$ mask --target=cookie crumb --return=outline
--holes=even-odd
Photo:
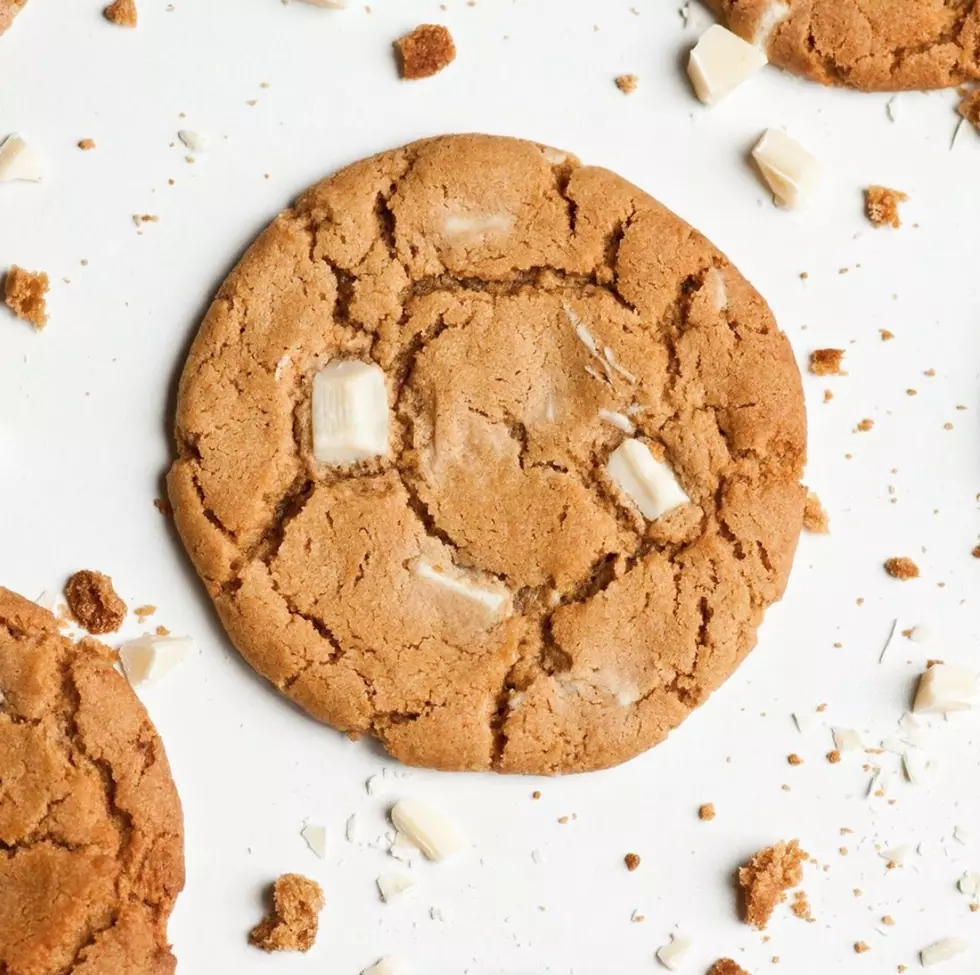
[[[787,758],[788,763],[793,766],[798,766],[803,764],[803,759],[799,755],[795,753],[790,753]]]
[[[29,322],[38,331],[43,329],[48,320],[45,296],[49,289],[49,278],[45,272],[31,272],[13,264],[6,274],[4,290],[5,303],[19,319]]]
[[[868,220],[876,227],[887,225],[896,229],[900,228],[899,204],[908,201],[908,195],[900,191],[881,186],[874,185],[865,189],[865,207]]]
[[[156,605],[146,604],[137,607],[134,609],[134,613],[140,624],[144,623],[146,619],[155,614],[157,609]]]
[[[884,915],[881,920],[885,926],[894,926],[895,924],[894,918],[890,915]]]
[[[750,975],[731,959],[719,959],[712,967],[706,975]]]
[[[894,339],[894,333],[887,329],[880,329],[879,332],[881,341],[889,341]]]
[[[958,107],[958,111],[961,116],[979,129],[980,129],[980,88],[975,88],[964,95]]]
[[[841,759],[841,752],[835,749],[826,754],[827,761],[831,764],[836,764],[840,763]]]
[[[867,432],[874,428],[874,421],[869,418],[863,418],[857,425],[856,430],[859,432]]]
[[[885,561],[884,566],[886,572],[892,577],[902,581],[918,578],[920,574],[919,568],[913,560],[907,557],[892,557]]]
[[[641,861],[640,856],[634,853],[627,853],[624,858],[625,865],[628,871],[633,872],[639,867]]]
[[[153,502],[155,508],[165,517],[172,518],[173,512],[171,505],[167,499],[159,498],[155,498]]]
[[[803,527],[807,532],[819,534],[829,534],[830,530],[829,517],[816,494],[807,490],[803,518]]]
[[[318,928],[318,915],[324,904],[323,892],[319,884],[299,874],[284,874],[276,880],[273,886],[273,909],[271,914],[252,929],[249,935],[249,943],[268,952],[277,951],[308,951],[314,944]]]
[[[535,800],[537,800],[541,798],[542,794],[539,790],[535,790],[532,794],[531,798]]]
[[[858,954],[862,954],[867,952],[870,950],[870,946],[866,943],[862,941],[859,941],[854,944],[854,952]]]
[[[80,570],[72,575],[66,583],[64,592],[67,603],[76,620],[91,634],[106,634],[118,631],[127,611],[126,604],[115,591],[110,577],[97,571],[89,570]]]
[[[744,919],[746,923],[760,930],[765,929],[776,906],[786,899],[786,891],[798,885],[802,879],[802,865],[808,858],[808,854],[800,848],[797,839],[788,843],[780,842],[755,854],[750,861],[738,870],[738,881],[744,893]]]
[[[809,371],[813,374],[818,376],[837,375],[844,375],[841,366],[845,351],[841,349],[817,349],[810,353]]]
[[[716,811],[713,803],[707,803],[700,806],[698,813],[699,819],[703,821],[712,821],[716,816]]]
[[[800,890],[794,894],[791,910],[795,917],[808,922],[813,922],[814,920],[807,895],[804,891]]]
[[[94,140],[90,138],[84,138],[78,141],[77,146],[81,151],[90,151],[96,149],[96,144]]]
[[[133,28],[137,27],[137,12],[135,0],[114,0],[102,10],[105,19],[118,26]]]
[[[616,87],[623,93],[629,95],[637,90],[639,77],[635,74],[623,74],[614,79]]]
[[[974,558],[980,559],[980,544],[979,544],[973,548],[971,553]]]
[[[415,80],[433,76],[448,66],[456,58],[456,48],[449,30],[443,25],[424,24],[416,27],[413,31],[394,42],[399,62],[401,77],[405,80]]]

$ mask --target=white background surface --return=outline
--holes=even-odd
[[[697,9],[685,30],[674,0],[618,0],[447,0],[376,0],[372,14],[248,0],[141,0],[139,30],[114,29],[99,17],[100,0],[33,0],[0,43],[0,132],[18,130],[47,155],[52,172],[44,184],[0,185],[0,268],[13,262],[51,274],[50,325],[42,335],[0,314],[0,583],[33,597],[81,566],[109,572],[130,604],[157,603],[155,622],[195,637],[199,653],[168,680],[141,693],[165,741],[186,812],[188,877],[170,928],[182,973],[356,973],[387,952],[410,957],[419,975],[655,972],[654,950],[678,927],[696,940],[683,970],[698,975],[724,954],[758,974],[780,955],[784,972],[891,972],[936,938],[959,934],[978,943],[973,956],[946,965],[949,975],[975,973],[980,962],[980,920],[954,885],[964,869],[980,870],[980,713],[961,717],[937,729],[938,782],[926,790],[893,778],[889,799],[866,800],[866,759],[897,768],[894,756],[851,756],[831,767],[829,732],[797,733],[789,714],[828,703],[827,723],[862,729],[871,745],[892,732],[926,657],[980,664],[977,609],[980,466],[976,401],[980,363],[980,137],[965,129],[952,151],[954,93],[901,95],[891,123],[882,97],[818,89],[769,69],[711,111],[694,101],[680,64],[707,17]],[[787,599],[771,612],[751,659],[667,744],[612,772],[553,781],[424,773],[393,779],[388,797],[366,796],[364,779],[390,764],[367,742],[353,744],[305,717],[249,672],[225,639],[168,523],[152,506],[169,459],[174,380],[207,300],[256,231],[308,184],[360,156],[430,134],[473,130],[531,137],[619,171],[672,207],[724,249],[769,300],[803,363],[812,347],[845,346],[847,377],[805,380],[810,418],[809,480],[832,515],[831,537],[803,537]],[[382,852],[343,840],[345,818],[357,812],[363,842],[382,836],[387,803],[409,793],[450,810],[474,848],[451,864],[418,866],[415,898],[384,907],[373,880],[397,865]],[[731,870],[757,847],[795,836],[819,861],[805,880],[817,921],[809,926],[780,909],[765,942],[736,918]],[[246,932],[261,917],[261,887],[287,869],[316,877],[327,891],[318,944],[307,956],[267,956],[246,945]],[[824,160],[826,177],[810,209],[793,215],[776,210],[744,157],[769,125],[784,125]],[[459,47],[459,61],[432,81],[399,83],[388,44],[417,22],[448,23]],[[862,218],[860,189],[875,181],[910,193],[902,231],[874,230]],[[897,636],[881,666],[877,659],[893,618],[901,629],[926,622],[935,634],[924,646]],[[919,561],[923,578],[902,585],[882,573],[883,559],[905,553]],[[329,826],[331,850],[321,863],[298,835],[306,819]],[[923,844],[902,869],[888,871],[874,845]],[[178,128],[196,129],[209,141],[193,166],[175,139]],[[640,75],[640,90],[625,98],[611,80],[625,70]],[[973,827],[974,847],[951,839],[953,825]],[[630,850],[642,855],[641,869],[627,874],[621,859]],[[138,236],[130,214],[160,214]],[[718,819],[699,823],[696,808],[713,800]],[[871,433],[852,432],[862,417],[876,420]],[[95,138],[96,152],[75,149],[81,137]]]

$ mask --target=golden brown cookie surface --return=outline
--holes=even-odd
[[[954,86],[967,80],[980,78],[980,2],[976,0],[779,0],[709,0],[730,29],[747,40],[765,46],[771,62],[795,74],[825,84],[852,87],[865,91],[924,90]]]
[[[310,190],[263,233],[224,283],[200,330],[181,379],[177,421],[178,458],[168,478],[176,525],[233,641],[253,666],[312,715],[344,731],[375,734],[392,754],[409,763],[445,768],[555,773],[614,765],[657,743],[732,672],[752,646],[764,608],[782,595],[802,521],[805,420],[798,368],[765,303],[715,248],[657,202],[619,177],[532,143],[486,136],[453,136],[417,143],[356,164]],[[386,454],[348,468],[316,463],[311,432],[311,391],[316,373],[338,360],[371,363],[383,370],[391,429]],[[626,440],[636,440],[673,471],[691,502],[649,521],[607,474],[608,457]],[[482,588],[483,601],[458,589]]]
[[[111,651],[89,638],[75,645],[60,634],[52,614],[0,587],[0,904],[0,969],[13,975],[118,975],[170,975],[176,968],[166,935],[167,920],[184,879],[181,809],[162,745],[146,713],[124,678],[114,669]]]
[[[0,36],[11,25],[15,17],[22,8],[26,4],[27,0],[0,0]]]

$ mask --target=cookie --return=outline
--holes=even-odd
[[[441,768],[555,774],[612,766],[659,742],[731,674],[753,645],[763,611],[783,592],[802,523],[805,419],[799,370],[764,301],[710,243],[653,199],[612,172],[582,165],[566,153],[517,140],[469,134],[427,140],[359,162],[309,190],[259,237],[221,287],[192,346],[181,380],[169,491],[177,527],[231,639],[252,666],[314,717],[354,736],[368,732],[405,763]]]
[[[15,17],[27,2],[27,0],[0,0],[0,36],[10,27]]]
[[[167,920],[184,881],[181,808],[162,745],[146,713],[124,678],[115,670],[112,651],[90,638],[75,644],[60,634],[52,614],[0,587],[0,885],[0,971],[36,975],[116,975],[164,975],[176,969],[167,941]]]
[[[967,80],[980,78],[980,0],[888,0],[709,0],[725,24],[742,38],[766,47],[770,62],[795,74],[823,84],[851,87],[866,91],[924,90],[955,86]]]

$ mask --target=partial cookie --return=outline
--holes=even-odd
[[[167,942],[167,920],[184,882],[182,813],[164,749],[142,705],[114,666],[114,654],[90,638],[75,644],[59,634],[52,614],[0,587],[0,847],[0,971],[36,975],[124,973],[128,975],[170,975],[177,965]]]
[[[27,0],[0,0],[0,36],[12,23],[14,18],[27,2]]]
[[[765,48],[770,62],[793,73],[823,84],[851,87],[866,91],[920,90],[950,87],[980,76],[980,0],[888,0],[708,0],[725,23],[742,38]]]
[[[420,142],[358,163],[311,189],[260,236],[222,287],[191,349],[180,386],[176,435],[179,455],[168,478],[176,525],[234,643],[256,669],[315,717],[351,734],[370,733],[406,763],[444,768],[556,773],[612,766],[659,742],[730,675],[752,647],[763,612],[783,592],[802,523],[805,419],[799,372],[766,304],[713,245],[646,194],[619,177],[544,146],[490,136],[452,136]]]

